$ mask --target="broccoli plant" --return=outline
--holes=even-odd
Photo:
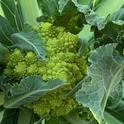
[[[124,2],[121,0],[116,0],[112,4],[110,0],[83,0],[37,0],[38,1],[31,0],[0,0],[1,9],[0,16],[0,123],[3,124],[76,124],[124,124],[124,111],[123,113],[124,105],[124,77],[123,75],[124,69],[124,13],[123,15],[124,7],[123,8]],[[111,3],[111,7],[107,6]]]

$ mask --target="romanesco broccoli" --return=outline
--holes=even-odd
[[[60,27],[56,27],[49,23],[44,23],[39,27],[37,28],[37,32],[38,32],[40,36],[44,38],[44,40],[47,52],[47,59],[42,61],[37,58],[35,54],[31,51],[25,53],[18,49],[15,49],[8,54],[6,56],[6,61],[5,59],[6,64],[6,68],[4,70],[4,74],[8,76],[12,76],[18,79],[20,79],[26,76],[31,75],[40,75],[44,81],[46,81],[52,78],[58,78],[63,80],[68,84],[61,88],[59,88],[49,93],[43,97],[27,106],[30,108],[34,110],[34,112],[41,116],[45,114],[49,114],[53,116],[59,116],[64,115],[68,113],[75,108],[77,104],[73,97],[71,97],[67,99],[64,98],[65,94],[69,92],[78,81],[82,79],[86,71],[86,66],[87,68],[86,61],[86,55],[83,56],[79,58],[77,53],[78,49],[78,36],[66,31],[64,28]]]

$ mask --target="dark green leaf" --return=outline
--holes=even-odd
[[[23,28],[23,20],[21,11],[18,5],[18,2],[15,0],[2,0],[0,1],[4,14],[12,26],[12,27],[16,29],[16,31],[21,31]]]
[[[3,118],[1,122],[1,124],[17,124],[19,112],[19,110],[13,109],[6,109],[4,113]]]
[[[83,14],[80,13],[77,8],[77,3],[76,1],[68,0],[57,0],[51,1],[53,0],[48,1],[44,0],[39,0],[39,5],[40,3],[41,7],[43,13],[44,18],[40,18],[44,20],[47,16],[52,19],[52,20],[54,23],[54,25],[61,26],[65,27],[65,28],[71,32],[76,34],[83,28],[83,24],[86,23],[84,13],[86,13],[85,11],[88,11],[89,7],[88,9],[87,6],[84,6],[80,9],[82,9]],[[48,22],[48,19],[47,20]]]
[[[25,32],[15,33],[12,35],[13,43],[12,47],[16,47],[26,51],[29,50],[34,51],[38,57],[38,58],[45,59],[46,55],[46,51],[44,47],[42,39],[40,38],[36,32],[32,31],[33,32]]]
[[[9,91],[6,94],[4,106],[7,108],[16,108],[20,106],[21,105],[26,105],[28,103],[35,101],[41,97],[42,97],[49,92],[55,89],[64,85],[63,82],[64,84],[64,82],[58,79],[54,79],[47,81],[49,82],[45,82],[38,76],[31,76],[27,77],[21,80],[22,81],[18,84],[13,85],[15,86],[10,87]]]
[[[122,80],[123,72],[123,66],[114,59],[113,54],[114,48],[113,44],[108,44],[110,45],[103,46],[91,52],[91,54],[89,58],[89,62],[91,63],[90,67],[88,69],[88,77],[92,79],[87,81],[83,81],[81,90],[78,91],[77,96],[77,100],[78,102],[83,104],[85,107],[89,107],[94,116],[100,124],[104,124],[104,115],[103,113],[106,106],[107,101],[110,94],[113,88]]]
[[[44,16],[48,16],[53,18],[55,21],[56,17],[58,17],[59,14],[58,9],[58,0],[48,0],[50,1],[44,0],[38,0],[39,5],[42,10]]]
[[[53,117],[45,121],[45,124],[71,124],[63,118],[61,117]],[[77,124],[78,124],[78,123],[77,122]]]
[[[69,12],[73,13],[77,11],[77,8],[74,3],[73,0],[58,0],[58,2],[59,6],[58,11],[60,14],[61,15],[63,15],[65,13],[69,13]]]
[[[33,111],[25,108],[21,109],[19,113],[18,120],[17,124],[31,124],[31,122],[32,122],[34,118],[33,117]]]
[[[108,21],[104,28],[102,30],[98,30],[97,27],[94,32],[95,36],[95,45],[94,43],[95,48],[109,43],[118,43],[117,48],[120,53],[123,53],[124,44],[123,39],[124,41],[124,22],[118,22]]]
[[[11,34],[15,32],[14,31],[13,29],[7,20],[8,19],[3,18],[5,17],[0,16],[0,43],[1,43],[5,45],[11,45]]]
[[[103,28],[105,29],[99,30],[95,30],[95,37],[98,38],[103,36],[103,34],[108,36],[114,41],[112,42],[116,42],[117,37],[119,33],[120,32],[124,30],[124,22],[120,22],[116,23],[118,22],[108,21],[105,27]]]
[[[72,111],[68,114],[65,116],[64,117],[69,123],[70,124],[97,124],[96,120],[94,119],[90,111],[86,108],[81,107],[79,108],[78,108]]]

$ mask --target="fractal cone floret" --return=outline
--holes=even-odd
[[[17,49],[17,48],[13,50],[8,54],[7,53],[5,61],[6,63],[6,67],[4,70],[4,74],[11,77],[12,76],[18,79],[31,75],[39,75],[44,81],[48,81],[49,79],[53,79],[57,78],[62,80],[64,81],[66,85],[51,92],[46,95],[38,100],[26,106],[27,107],[33,109],[35,113],[41,116],[48,114],[52,116],[60,116],[65,115],[67,114],[77,106],[77,104],[76,100],[72,97],[65,99],[65,95],[70,91],[71,91],[74,86],[83,78],[86,72],[87,64],[86,65],[87,61],[86,62],[87,55],[85,54],[80,57],[78,55],[79,43],[78,45],[79,40],[78,36],[67,31],[62,27],[58,27],[53,25],[53,24],[46,22],[47,23],[42,23],[36,30],[39,36],[43,38],[44,45],[47,52],[47,56],[45,60],[39,60],[35,54],[35,53],[31,51],[27,52],[23,52],[19,49]]]

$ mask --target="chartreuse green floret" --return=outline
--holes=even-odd
[[[43,23],[37,30],[40,34],[45,40],[46,48],[47,48],[48,56],[52,56],[57,53],[62,52],[77,52],[77,49],[78,45],[77,45],[79,38],[78,40],[78,36],[66,31],[64,28],[60,27],[56,27],[52,25],[49,23]]]
[[[75,108],[77,104],[74,98],[72,97],[65,99],[65,95],[75,86],[77,82],[81,80],[86,72],[87,64],[86,60],[87,54],[86,54],[79,58],[78,53],[77,55],[78,45],[78,38],[77,36],[66,31],[64,28],[60,27],[56,27],[49,23],[43,23],[37,30],[40,36],[43,37],[48,55],[46,60],[42,60],[42,61],[38,59],[34,52],[30,51],[28,52],[24,52],[18,49],[15,49],[8,54],[6,56],[6,67],[4,70],[4,74],[8,76],[12,76],[18,79],[21,79],[29,75],[40,75],[44,81],[48,81],[50,79],[58,78],[62,80],[66,83],[68,83],[63,87],[59,88],[49,93],[43,97],[27,106],[29,108],[33,109],[35,113],[41,116],[45,115],[43,114],[48,114],[52,116],[60,116],[64,115],[68,113]]]

